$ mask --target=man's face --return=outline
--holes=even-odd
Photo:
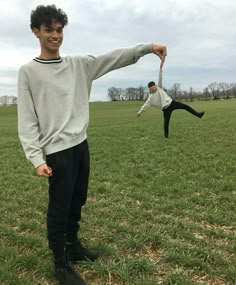
[[[41,24],[40,29],[34,28],[33,31],[36,37],[39,39],[41,47],[41,53],[45,55],[57,54],[59,57],[59,49],[63,41],[63,28],[62,24],[54,20],[51,26],[46,26],[45,24]]]
[[[155,93],[157,90],[157,86],[156,85],[152,85],[149,89],[150,94],[151,93]]]

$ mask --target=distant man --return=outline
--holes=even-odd
[[[55,5],[45,6],[41,5],[31,12],[31,28],[34,34],[38,38],[41,50],[40,55],[20,68],[18,78],[18,124],[19,136],[26,156],[32,163],[36,169],[38,175],[49,179],[49,200],[47,218],[48,244],[53,253],[55,269],[54,275],[61,285],[82,285],[86,284],[78,272],[74,271],[70,263],[85,259],[93,261],[98,257],[97,253],[88,249],[81,244],[78,234],[82,208],[86,203],[88,188],[90,164],[89,151],[86,132],[89,122],[89,99],[92,83],[96,79],[113,70],[136,63],[144,55],[153,53],[159,56],[163,65],[167,52],[165,46],[158,44],[141,44],[131,48],[117,49],[99,56],[72,56],[61,57],[59,50],[63,40],[63,30],[68,22],[67,16],[61,9],[57,9]]]
[[[138,112],[137,114],[137,118],[139,118],[142,112],[146,111],[148,109],[153,106],[158,108],[162,110],[163,111],[164,121],[164,132],[165,138],[168,138],[169,134],[169,124],[171,115],[173,111],[179,109],[183,109],[194,115],[199,118],[203,118],[204,112],[198,112],[189,106],[183,103],[174,100],[166,93],[162,87],[162,65],[161,63],[158,82],[158,86],[152,81],[148,83],[148,86],[150,94],[148,98],[141,108]]]

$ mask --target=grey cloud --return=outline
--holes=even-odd
[[[128,1],[116,0],[110,1],[106,0],[66,1],[55,0],[54,3],[68,14],[70,24],[65,29],[64,42],[61,51],[61,55],[78,54],[97,54],[109,51],[114,48],[131,46],[143,42],[158,42],[168,45],[168,54],[165,65],[165,82],[169,88],[173,83],[178,82],[186,88],[190,86],[197,89],[204,87],[213,81],[234,81],[233,76],[236,72],[236,16],[236,2],[232,0],[227,0],[227,4],[219,0],[191,0],[171,1],[152,0]],[[46,1],[38,1],[8,0],[10,11],[0,15],[0,26],[4,27],[0,34],[0,46],[2,53],[8,56],[11,51],[14,59],[10,66],[14,71],[11,76],[15,78],[19,65],[33,57],[38,55],[39,49],[38,41],[31,33],[29,26],[29,18],[31,10],[40,3],[46,3]],[[92,90],[92,96],[102,92],[105,93],[110,86],[124,87],[133,85],[146,84],[147,79],[155,77],[158,67],[158,59],[151,54],[142,59],[134,66],[113,72],[96,81]],[[5,57],[3,63],[9,67],[9,63]],[[0,78],[4,73],[8,71],[0,71]],[[0,94],[3,87],[0,83]]]

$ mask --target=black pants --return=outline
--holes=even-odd
[[[164,133],[166,138],[168,138],[169,132],[169,124],[171,115],[174,110],[179,109],[183,109],[198,117],[199,117],[199,113],[197,112],[189,106],[183,103],[172,100],[171,104],[165,109],[163,110],[164,120]]]
[[[52,168],[53,174],[49,179],[49,200],[47,218],[48,241],[50,250],[51,248],[55,258],[60,258],[60,256],[64,255],[65,241],[71,242],[77,240],[77,235],[79,228],[79,222],[81,218],[81,212],[82,206],[86,203],[88,187],[89,173],[90,167],[89,150],[87,140],[74,147],[55,153],[51,154],[46,157],[47,164]]]

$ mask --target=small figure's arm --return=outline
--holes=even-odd
[[[161,89],[162,87],[162,65],[161,63],[159,72],[158,85]]]

